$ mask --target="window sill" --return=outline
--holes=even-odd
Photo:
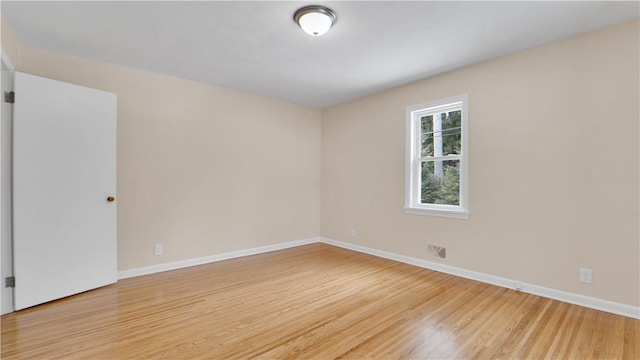
[[[462,219],[469,219],[469,210],[447,209],[431,209],[411,207],[406,207],[405,205],[404,210],[405,214],[420,215],[437,216],[444,217]]]

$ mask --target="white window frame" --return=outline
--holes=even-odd
[[[404,212],[409,214],[442,216],[447,217],[467,219],[469,215],[468,198],[468,158],[469,154],[468,141],[469,123],[468,100],[467,94],[409,107],[406,110],[406,126],[405,201]],[[453,155],[443,156],[441,160],[460,160],[459,205],[425,204],[421,202],[421,163],[425,160],[421,156],[421,118],[434,113],[450,111],[458,108],[461,109],[461,155]],[[439,160],[431,156],[429,160]]]

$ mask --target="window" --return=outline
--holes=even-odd
[[[467,160],[468,154],[467,138],[468,134],[468,122],[467,95],[430,103],[408,107],[406,111],[406,168],[405,213],[435,215],[462,218],[468,218]]]

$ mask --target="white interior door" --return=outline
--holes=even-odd
[[[21,309],[109,284],[117,281],[116,224],[116,206],[114,201],[108,201],[108,197],[116,197],[116,94],[16,72],[15,81],[13,170],[14,242],[15,309]]]

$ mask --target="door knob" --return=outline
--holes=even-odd
[[[107,201],[109,202],[113,202],[115,201],[115,197],[111,196],[109,196],[108,198],[107,196]]]

